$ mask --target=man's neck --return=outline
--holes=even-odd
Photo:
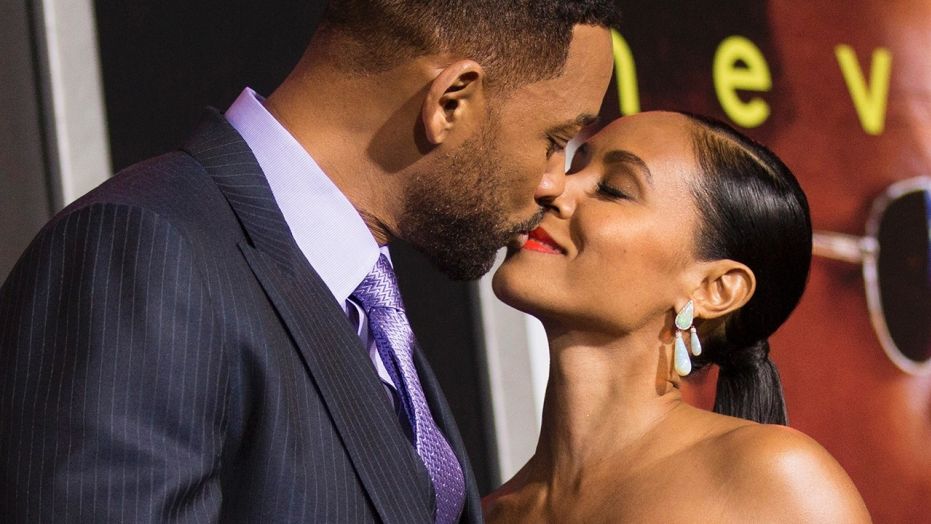
[[[411,99],[412,95],[404,96],[404,84],[389,86],[400,74],[379,80],[374,77],[354,77],[330,68],[308,65],[297,69],[265,102],[266,108],[301,145],[360,213],[379,245],[384,245],[397,235],[400,218],[404,210],[404,186],[407,179],[404,172],[416,147],[412,140],[418,111],[403,101]],[[405,136],[412,145],[408,148],[403,147]]]

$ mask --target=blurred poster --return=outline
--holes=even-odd
[[[876,522],[923,522],[931,512],[931,366],[928,223],[931,218],[931,198],[927,192],[931,163],[931,3],[922,0],[872,1],[642,1],[619,1],[625,19],[615,40],[616,84],[604,102],[608,116],[654,109],[676,109],[708,114],[727,121],[773,149],[793,169],[807,193],[819,242],[806,295],[790,320],[771,340],[772,354],[782,374],[791,425],[815,438],[835,456],[856,482]],[[714,394],[714,375],[695,379],[686,392],[691,401],[709,406]]]

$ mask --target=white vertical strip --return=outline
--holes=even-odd
[[[534,452],[540,429],[543,396],[548,370],[548,355],[546,341],[538,321],[504,304],[494,296],[491,286],[491,276],[494,270],[478,282],[479,302],[485,342],[492,410],[499,463],[500,479],[506,480],[512,477],[526,462]],[[499,256],[497,267],[503,257]]]
[[[105,180],[111,173],[108,137],[93,4],[91,0],[42,0],[42,6],[48,55],[50,91],[55,124],[55,136],[58,158],[52,160],[58,164],[63,204],[68,204]]]
[[[548,343],[544,329],[539,320],[528,315],[522,315],[527,335],[528,356],[530,361],[531,373],[531,383],[535,404],[535,411],[538,427],[541,426],[542,413],[546,386],[548,381],[549,367],[549,356]]]

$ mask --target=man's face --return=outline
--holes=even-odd
[[[542,205],[562,193],[565,182],[565,144],[597,115],[612,72],[610,32],[604,27],[576,26],[563,73],[557,78],[528,84],[504,93],[489,92],[488,116],[482,128],[455,150],[437,159],[429,174],[415,175],[406,195],[406,209],[400,225],[406,239],[432,259],[450,278],[465,280],[478,278],[490,269],[497,251],[520,233],[533,229],[542,216]]]

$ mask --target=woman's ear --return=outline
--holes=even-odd
[[[483,119],[485,114],[485,73],[480,64],[471,60],[459,60],[444,68],[430,85],[422,109],[422,117],[427,140],[433,145],[438,145],[446,141],[455,128],[470,129]]]
[[[706,263],[705,276],[700,285],[692,294],[697,317],[707,319],[719,318],[738,309],[746,304],[753,295],[756,285],[755,276],[748,266],[732,260],[718,260]]]

